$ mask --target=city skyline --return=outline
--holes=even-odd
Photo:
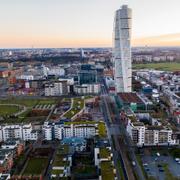
[[[54,0],[53,2],[48,0],[39,0],[38,2],[34,0],[28,1],[16,0],[16,2],[0,0],[1,5],[0,8],[0,17],[2,26],[0,32],[0,48],[29,48],[33,46],[38,48],[43,47],[52,47],[56,48],[71,47],[112,47],[112,30],[114,11],[123,4],[126,4],[133,9],[133,21],[132,44],[134,46],[180,46],[180,26],[176,23],[180,16],[178,8],[180,4],[179,0],[174,0],[173,3],[169,0],[165,2],[162,0],[153,0],[149,2],[142,0],[137,1],[123,0],[122,1],[116,0],[111,1],[105,0],[93,0],[89,2],[80,0],[73,1],[71,0]],[[174,12],[170,12],[172,8]]]

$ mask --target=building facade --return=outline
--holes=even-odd
[[[114,58],[114,64],[115,66],[114,71],[116,90],[117,93],[122,92],[131,92],[132,90],[132,69],[131,50],[131,37],[132,11],[133,10],[129,9],[125,4],[121,9],[117,10],[115,14],[114,34],[114,50],[113,54]]]
[[[132,140],[136,145],[140,147],[145,146],[158,146],[175,145],[179,144],[178,140],[174,138],[173,137],[173,130],[167,127],[157,126],[145,126],[143,123],[139,122],[132,122],[129,120],[128,124],[126,128],[126,129]]]
[[[97,124],[65,124],[51,123],[45,122],[43,127],[44,139],[47,140],[59,139],[60,140],[64,138],[78,137],[81,138],[88,138],[92,137],[96,135]]]
[[[0,141],[5,141],[9,140],[18,139],[26,141],[31,140],[37,140],[38,136],[38,132],[34,130],[33,129],[32,124],[18,124],[16,125],[1,125],[0,128]]]
[[[45,84],[45,96],[59,96],[68,94],[68,88],[67,81],[56,81],[58,82],[54,82],[49,84]]]

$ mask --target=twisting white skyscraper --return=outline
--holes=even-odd
[[[117,93],[122,92],[131,92],[132,90],[132,69],[131,50],[131,37],[132,17],[132,10],[127,7],[129,6],[124,5],[120,8],[122,9],[117,10],[115,15],[114,34],[114,50],[113,54],[114,58],[114,63],[115,67],[114,67],[116,90]]]

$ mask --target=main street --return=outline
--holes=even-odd
[[[101,104],[108,133],[108,138],[109,138],[113,153],[114,157],[114,160],[117,171],[117,175],[118,179],[121,179],[119,170],[119,166],[118,164],[120,161],[125,180],[126,179],[131,180],[136,179],[135,176],[134,171],[138,177],[139,180],[145,180],[143,173],[139,164],[138,163],[135,153],[135,150],[130,138],[120,120],[120,116],[114,100],[114,104],[115,110],[118,113],[114,114],[113,114],[115,118],[113,120],[112,117],[112,110],[110,104],[109,106],[109,101],[112,100],[113,102],[113,97],[109,96],[105,86],[103,84],[102,87],[102,94],[101,96],[102,104]],[[132,162],[135,162],[135,166],[132,165]],[[127,159],[127,151],[129,156]],[[115,142],[113,144],[112,140],[113,141]]]

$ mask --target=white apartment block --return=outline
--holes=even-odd
[[[74,92],[77,94],[83,94],[81,95],[86,94],[99,94],[101,89],[100,86],[100,84],[81,84],[83,85],[78,85],[74,87]]]
[[[25,125],[1,125],[0,128],[0,141],[6,141],[10,139],[18,139],[26,141],[31,140],[37,140],[38,136],[38,132],[34,130],[33,129],[31,124],[27,124]]]
[[[48,123],[44,123],[43,129],[44,137],[45,140],[49,140],[48,141],[53,139],[52,130],[53,132],[52,127],[51,125],[48,125]]]
[[[152,126],[146,127],[143,123],[139,122],[137,122],[133,123],[129,120],[128,124],[126,128],[126,129],[132,140],[136,145],[140,147],[145,146],[152,146],[161,145],[159,146],[168,145],[175,145],[179,143],[174,139],[173,138],[173,133],[172,129],[164,127],[158,126]]]
[[[67,81],[58,81],[48,84],[45,85],[45,96],[59,96],[63,95],[68,94],[68,90]]]
[[[22,74],[22,75],[17,77],[17,79],[21,79],[29,81],[27,80],[34,80],[34,75],[29,75],[31,74],[25,75],[27,74]]]
[[[95,136],[96,134],[97,124],[72,124],[68,125],[60,124],[51,123],[53,124],[48,124],[48,122],[45,122],[43,127],[44,139],[47,140],[59,139],[60,140],[64,138],[79,137],[85,138],[89,138]]]

